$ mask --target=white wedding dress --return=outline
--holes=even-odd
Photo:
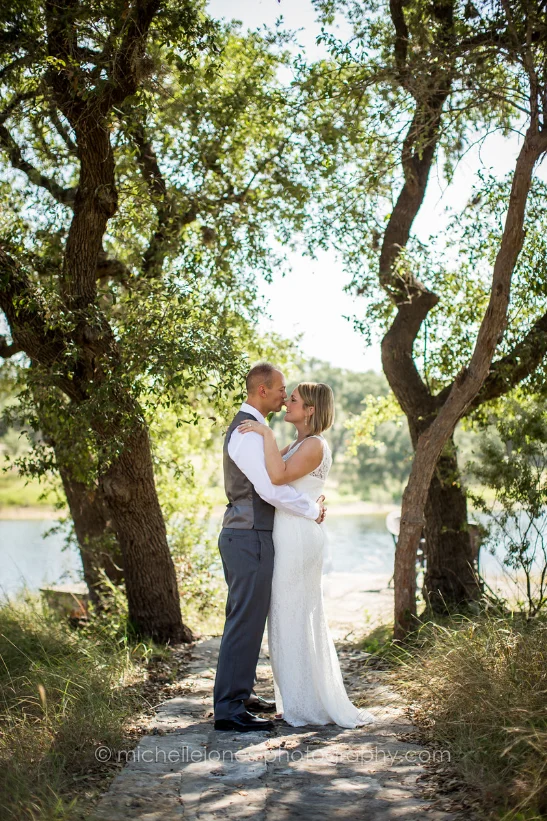
[[[268,640],[277,710],[290,726],[321,725],[333,723],[345,728],[352,728],[376,721],[372,714],[353,705],[346,692],[334,643],[326,620],[323,601],[322,576],[324,541],[324,529],[315,521],[276,509],[273,529],[274,563],[271,599],[268,620]],[[316,500],[321,494],[333,460],[325,438],[318,436],[324,446],[322,463],[311,473],[291,483],[294,488]],[[283,458],[288,459],[299,448],[300,443],[292,445]]]

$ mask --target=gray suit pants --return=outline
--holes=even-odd
[[[272,531],[248,529],[222,528],[219,538],[219,545],[228,591],[226,607],[226,620],[219,653],[214,689],[214,716],[216,720],[230,718],[245,711],[244,701],[250,696],[253,687],[258,659],[270,602],[274,557]]]

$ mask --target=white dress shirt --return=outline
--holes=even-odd
[[[275,485],[271,482],[265,465],[263,436],[254,432],[242,434],[236,428],[232,433],[228,445],[228,453],[230,457],[250,481],[258,495],[266,502],[289,513],[316,520],[320,513],[319,504],[289,485]],[[264,424],[266,420],[257,409],[247,403],[243,403],[240,410],[253,415],[256,420]]]

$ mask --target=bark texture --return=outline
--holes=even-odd
[[[58,460],[60,474],[79,546],[85,581],[90,592],[90,598],[97,607],[101,608],[101,591],[103,587],[102,571],[115,586],[120,586],[124,582],[123,560],[102,488],[98,487],[93,489],[74,478],[69,469],[64,465],[62,460]]]
[[[428,610],[434,613],[447,614],[477,599],[482,591],[476,571],[468,524],[466,492],[461,488],[455,445],[451,436],[438,461],[430,486],[425,511],[426,569],[422,591]]]

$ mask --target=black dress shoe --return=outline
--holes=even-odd
[[[269,720],[257,717],[248,712],[238,714],[230,719],[219,719],[214,721],[214,730],[243,732],[264,731],[270,730],[274,728],[274,723]]]
[[[275,702],[267,700],[257,695],[253,695],[247,700],[243,702],[246,710],[253,713],[268,712],[275,712],[276,708]]]

